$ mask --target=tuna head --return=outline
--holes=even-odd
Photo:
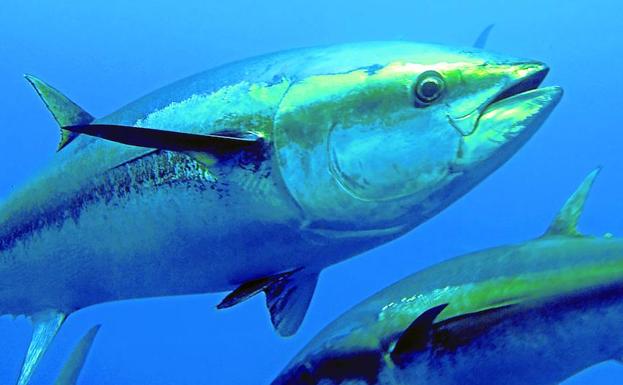
[[[332,60],[340,71],[304,76],[294,82],[284,97],[275,118],[274,137],[278,161],[286,185],[307,216],[311,228],[337,234],[378,231],[384,234],[409,229],[434,215],[466,192],[503,163],[535,132],[560,99],[562,92],[559,87],[537,88],[548,72],[547,66],[537,62],[511,59],[474,50],[466,51],[437,46],[406,43],[385,43],[357,49],[356,53],[327,56],[325,66],[330,68]]]

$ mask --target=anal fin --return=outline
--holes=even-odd
[[[314,293],[318,277],[317,272],[308,272],[302,269],[292,271],[247,282],[243,284],[224,298],[217,308],[221,309],[231,307],[248,299],[261,292],[266,294],[266,304],[271,316],[271,321],[276,331],[282,336],[290,336],[296,333],[304,318]]]
[[[90,350],[101,325],[96,325],[87,332],[81,339],[72,352],[69,358],[64,365],[59,376],[55,381],[55,385],[76,385],[80,373],[85,363]]]
[[[66,318],[66,314],[56,311],[46,311],[35,314],[31,318],[33,325],[33,335],[25,358],[22,367],[19,379],[16,385],[27,385],[40,361],[58,332]]]

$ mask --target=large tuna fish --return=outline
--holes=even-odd
[[[228,307],[264,291],[275,328],[283,335],[293,334],[301,323],[313,293],[320,270],[398,237],[440,212],[510,158],[533,135],[561,98],[559,87],[538,88],[549,69],[542,63],[493,55],[482,51],[402,42],[380,42],[297,50],[260,57],[220,67],[180,81],[150,94],[103,118],[96,119],[54,89],[31,75],[27,77],[61,126],[61,150],[47,170],[4,202],[0,212],[0,314],[26,314],[34,321],[35,333],[19,382],[24,384],[67,315],[92,304],[123,299],[225,291],[235,289],[219,306]]]
[[[576,228],[584,203],[597,172],[595,170],[585,181],[560,212],[546,233],[538,239],[520,244],[495,248],[455,258],[412,275],[385,289],[351,309],[323,330],[292,362],[272,385],[421,385],[550,385],[557,384],[588,367],[608,360],[623,359],[623,239],[610,236],[596,237],[581,235]]]

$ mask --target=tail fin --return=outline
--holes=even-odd
[[[63,127],[83,125],[87,125],[93,121],[94,117],[80,107],[57,90],[35,77],[30,75],[25,75],[26,79],[35,89],[61,128],[61,140],[56,151],[59,151],[69,144],[75,138],[80,134],[64,129]]]
[[[56,380],[55,385],[76,385],[78,378],[86,360],[95,338],[100,328],[100,325],[96,325],[85,334],[76,346],[64,366],[59,376]]]

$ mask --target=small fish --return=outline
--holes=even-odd
[[[68,314],[95,304],[126,299],[230,291],[218,308],[233,306],[259,293],[265,293],[273,325],[281,336],[294,335],[304,318],[321,270],[399,237],[440,212],[508,160],[539,128],[563,96],[560,87],[539,87],[548,72],[546,64],[479,51],[406,42],[376,42],[287,51],[227,65],[184,79],[150,94],[102,118],[95,118],[54,88],[34,76],[26,76],[61,128],[60,151],[46,170],[6,200],[0,208],[0,314],[28,315],[34,323],[34,334],[18,384],[25,385]]]
[[[374,385],[410,385],[415,384],[438,385],[550,385],[559,383],[588,367],[607,360],[621,360],[623,349],[623,238],[586,236],[576,229],[590,189],[599,170],[594,170],[566,203],[543,236],[528,242],[485,250],[446,261],[414,274],[381,291],[348,311],[327,327],[304,348],[275,381],[272,385]]]

